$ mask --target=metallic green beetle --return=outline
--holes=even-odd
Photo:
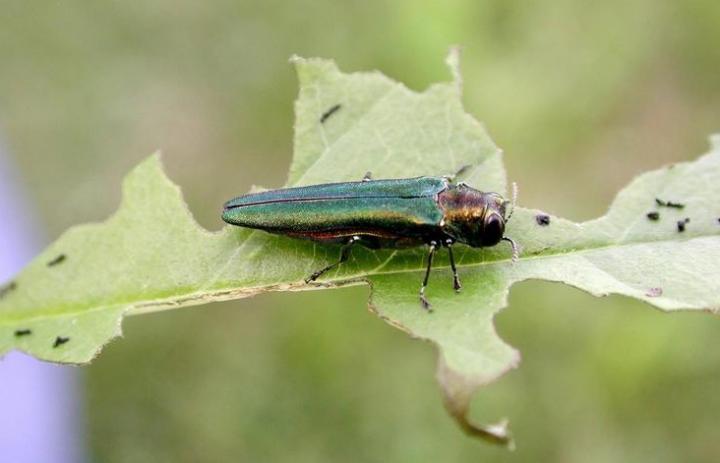
[[[426,271],[419,294],[422,307],[429,310],[430,305],[425,296],[434,254],[438,247],[447,247],[454,279],[454,290],[459,291],[461,287],[452,251],[452,245],[457,242],[474,247],[487,247],[497,245],[502,239],[512,245],[513,259],[517,258],[517,247],[514,241],[504,235],[505,225],[510,218],[514,201],[510,202],[497,193],[478,191],[463,183],[454,183],[450,177],[422,177],[403,179],[372,180],[368,173],[362,181],[324,184],[268,191],[244,195],[225,203],[222,219],[233,225],[263,230],[267,232],[328,243],[343,243],[340,259],[335,263],[315,272],[305,280],[309,283],[347,260],[354,243],[373,249],[384,248],[398,248],[429,245]]]

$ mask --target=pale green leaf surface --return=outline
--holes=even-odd
[[[464,287],[460,294],[454,294],[445,253],[438,255],[428,294],[436,309],[431,315],[421,310],[417,295],[424,265],[424,250],[354,250],[350,261],[313,286],[302,283],[305,276],[337,259],[338,248],[230,227],[213,234],[196,225],[177,188],[164,175],[157,155],[137,167],[124,182],[122,206],[106,223],[73,227],[15,278],[16,289],[0,292],[0,354],[16,348],[48,361],[79,363],[90,361],[112,337],[119,335],[122,315],[250,296],[264,291],[308,289],[368,282],[372,286],[371,308],[384,319],[414,336],[434,342],[441,352],[438,373],[448,409],[468,432],[502,443],[510,442],[504,426],[484,427],[469,424],[467,417],[472,392],[518,364],[519,354],[498,337],[491,320],[505,304],[511,284],[530,278],[564,282],[597,295],[621,294],[644,300],[660,308],[715,310],[720,306],[720,229],[717,199],[720,195],[720,145],[716,139],[712,152],[694,162],[674,165],[639,177],[618,196],[605,217],[579,224],[553,217],[549,226],[537,225],[535,211],[517,208],[507,231],[522,247],[520,261],[512,263],[507,245],[481,250],[455,247]],[[457,56],[452,53],[449,61],[456,81],[432,86],[418,94],[378,73],[341,73],[331,61],[294,58],[301,86],[296,106],[295,151],[288,186],[358,179],[368,170],[377,178],[451,174],[466,164],[473,166],[464,180],[482,190],[506,192],[506,181],[500,153],[483,129],[461,106]],[[660,208],[661,220],[652,223],[644,215],[655,208],[654,197],[685,202],[685,210]],[[321,124],[320,115],[339,103],[341,108]],[[686,231],[679,234],[675,221],[690,216]],[[61,264],[50,267],[46,264],[62,253],[68,257]],[[71,338],[66,344],[54,347],[57,336]],[[14,331],[27,329],[33,334],[17,337]]]

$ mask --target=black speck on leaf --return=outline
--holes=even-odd
[[[677,221],[677,226],[678,232],[684,232],[686,228],[686,224],[690,222],[690,218],[687,218]]]
[[[320,119],[320,122],[324,124],[331,116],[339,110],[342,108],[341,104],[336,104],[323,113]]]
[[[64,337],[58,336],[58,338],[57,336],[53,345],[53,348],[57,348],[62,345],[68,342],[71,339],[68,337]]]
[[[67,258],[68,257],[64,254],[60,254],[52,260],[47,263],[47,267],[52,267],[60,264],[64,262]]]
[[[661,199],[657,198],[655,198],[656,203],[658,206],[671,208],[682,209],[686,206],[683,204],[671,201],[665,201]]]
[[[539,214],[535,217],[538,225],[542,226],[546,226],[550,224],[550,216],[549,216],[545,214]]]
[[[659,220],[660,216],[660,215],[658,212],[654,211],[652,212],[648,212],[647,214],[647,218],[652,221],[655,221]]]
[[[19,329],[14,332],[15,337],[20,337],[30,335],[32,334],[32,331],[29,329]]]

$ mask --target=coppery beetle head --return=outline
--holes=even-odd
[[[501,195],[491,192],[482,192],[464,184],[460,184],[449,188],[438,195],[438,202],[444,211],[443,228],[446,233],[457,241],[473,247],[487,247],[496,245],[503,239],[505,230],[507,208],[508,202]]]

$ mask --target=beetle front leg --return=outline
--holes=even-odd
[[[502,240],[510,243],[511,249],[512,251],[511,260],[513,263],[517,262],[517,261],[519,257],[519,248],[515,241],[512,239],[508,237],[503,237]]]
[[[322,275],[328,271],[338,266],[346,261],[349,257],[352,246],[358,241],[360,240],[360,236],[352,236],[348,241],[341,249],[340,259],[336,262],[322,269],[315,272],[304,280],[306,284],[314,281]]]
[[[430,312],[432,312],[431,305],[428,301],[425,296],[425,290],[428,283],[432,265],[433,257],[435,252],[437,248],[437,244],[434,240],[430,244],[428,256],[427,261],[427,266],[425,274],[421,288],[419,293],[420,299],[421,304],[424,309]]]

